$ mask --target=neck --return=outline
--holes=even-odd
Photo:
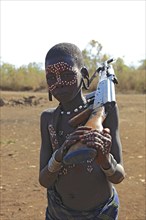
[[[61,103],[61,107],[63,111],[73,111],[73,110],[81,105],[85,105],[86,104],[86,100],[81,91],[73,98],[75,99],[73,99],[68,102],[63,102]]]

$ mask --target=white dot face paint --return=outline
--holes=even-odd
[[[71,86],[77,83],[77,76],[76,69],[72,67],[72,66],[67,63],[63,62],[59,62],[51,65],[48,65],[46,69],[46,76],[49,89],[51,92],[58,86],[56,85],[67,86]]]

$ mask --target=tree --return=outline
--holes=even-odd
[[[82,52],[85,64],[86,68],[87,67],[90,74],[94,72],[97,68],[97,62],[98,64],[101,60],[101,54],[102,46],[98,41],[92,40],[87,44],[87,46]]]
[[[141,64],[138,68],[138,70],[145,70],[146,72],[146,59],[140,61]]]
[[[130,68],[125,64],[123,59],[121,58],[119,58],[115,61],[117,62],[113,64],[115,72],[118,74],[129,72],[130,70]],[[132,71],[134,69],[132,68],[131,68]]]

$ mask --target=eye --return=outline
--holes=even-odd
[[[70,71],[67,72],[66,70],[65,72],[61,73],[61,77],[63,80],[68,79],[72,79],[74,77],[75,73]]]
[[[47,83],[51,83],[55,81],[56,81],[56,76],[53,74],[48,74],[47,77]]]

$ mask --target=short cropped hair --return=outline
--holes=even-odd
[[[53,60],[60,58],[68,57],[72,59],[73,64],[77,65],[78,68],[82,68],[84,65],[82,53],[80,49],[75,45],[71,43],[61,43],[57,44],[50,49],[47,54],[45,60],[45,69],[47,66],[47,61],[51,60],[49,59],[55,59]]]

